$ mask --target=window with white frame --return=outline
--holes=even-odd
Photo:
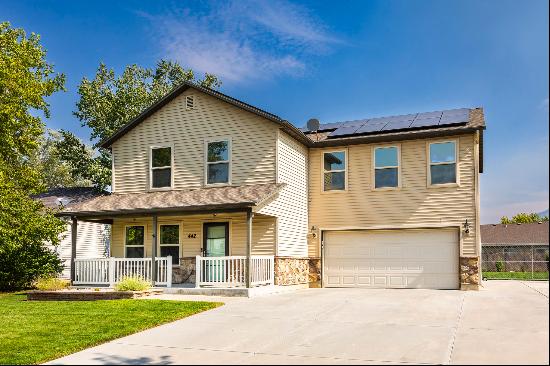
[[[429,143],[429,165],[430,184],[433,185],[457,183],[456,144],[454,140],[445,142]]]
[[[172,263],[175,265],[179,265],[180,247],[180,234],[179,225],[175,224],[163,224],[159,226],[160,238],[159,242],[160,250],[160,257],[172,256]]]
[[[374,186],[376,189],[383,188],[395,188],[399,187],[399,148],[396,146],[391,146],[387,147],[376,147],[374,150]]]
[[[158,188],[170,188],[172,185],[172,148],[168,146],[169,147],[151,147],[151,188],[155,189]]]
[[[346,151],[334,151],[332,152],[323,152],[323,191],[331,191],[346,190]]]
[[[226,184],[230,183],[230,144],[229,140],[222,140],[218,141],[208,141],[206,144],[206,184]]]
[[[144,244],[145,230],[144,226],[140,225],[136,225],[132,226],[126,226],[125,237],[125,258],[143,258],[145,255]]]

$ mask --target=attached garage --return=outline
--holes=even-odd
[[[458,229],[398,229],[390,230],[325,231],[323,238],[324,244],[323,267],[323,287],[403,288],[452,289],[459,289],[459,234]]]

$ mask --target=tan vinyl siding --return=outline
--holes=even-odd
[[[335,149],[310,149],[309,205],[310,226],[314,225],[322,229],[352,229],[418,227],[461,226],[467,218],[472,225],[470,235],[462,234],[462,242],[461,255],[477,255],[476,232],[478,225],[476,221],[475,179],[474,152],[476,148],[473,134],[449,138],[401,141],[401,171],[402,187],[396,190],[382,191],[372,191],[372,148],[380,144],[353,145],[348,147],[348,190],[344,192],[321,192],[321,151]],[[427,187],[427,142],[443,141],[453,139],[458,140],[459,158],[458,165],[460,186],[452,187]],[[309,256],[319,256],[319,238],[309,240]]]
[[[308,208],[307,196],[308,192],[308,149],[284,132],[280,131],[277,146],[277,178],[279,183],[285,183],[286,185],[273,202],[263,208],[259,212],[277,217],[277,229],[278,233],[277,244],[278,248],[277,255],[282,256],[307,256]]]
[[[203,222],[229,222],[230,255],[246,255],[246,213],[236,213],[233,214],[203,215],[158,217],[158,224],[180,224],[180,253],[182,257],[188,257],[200,255],[203,244]],[[253,219],[252,255],[274,255],[275,249],[275,218],[257,214]],[[111,252],[114,257],[125,257],[124,243],[125,227],[129,225],[145,225],[145,257],[151,257],[152,229],[152,218],[136,218],[134,219],[115,219],[112,228],[112,237]]]
[[[205,139],[231,138],[232,147],[231,155],[232,173],[231,185],[239,185],[257,183],[274,183],[276,174],[275,169],[277,132],[278,126],[270,121],[190,88],[179,96],[134,128],[112,145],[114,160],[114,185],[117,193],[142,192],[149,190],[149,150],[152,145],[172,145],[174,150],[173,175],[174,189],[199,188],[204,186],[205,149],[204,144]],[[185,100],[186,95],[195,95],[195,108],[186,111]]]
[[[79,220],[77,228],[77,249],[76,258],[86,259],[91,258],[101,258],[106,256],[106,246],[108,242],[109,234],[109,225],[80,221]],[[71,241],[71,225],[67,223],[65,232],[60,235],[60,244],[56,247],[48,246],[58,253],[64,265],[64,269],[60,277],[66,278],[70,278],[70,268],[72,244]]]

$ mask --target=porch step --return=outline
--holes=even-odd
[[[198,295],[209,296],[232,297],[254,297],[295,291],[297,290],[309,288],[308,284],[299,284],[301,285],[279,286],[262,286],[251,288],[205,288],[179,287],[163,288],[163,292],[166,294],[181,295]]]

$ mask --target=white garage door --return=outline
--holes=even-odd
[[[422,230],[383,230],[355,231],[328,231],[324,233],[324,254],[323,283],[325,287],[405,288],[454,289],[459,288],[458,262],[459,252],[458,231],[451,229],[424,229]]]

